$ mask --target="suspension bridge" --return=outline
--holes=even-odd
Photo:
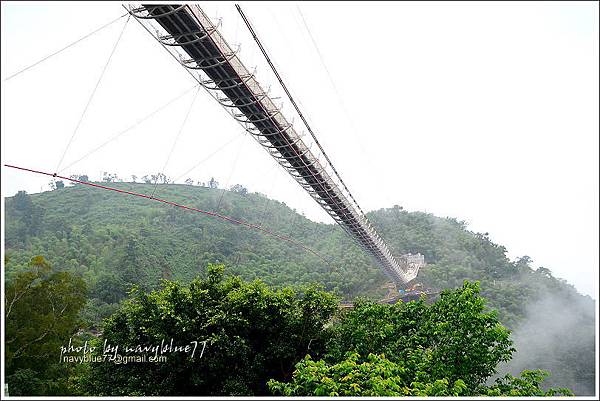
[[[425,260],[409,255],[394,256],[385,242],[369,221],[333,165],[271,60],[260,40],[240,7],[236,5],[239,13],[308,132],[316,146],[305,142],[305,134],[300,133],[292,122],[258,81],[255,74],[246,68],[237,51],[232,49],[219,30],[219,24],[215,25],[198,5],[182,4],[143,4],[139,5],[124,5],[128,15],[138,21],[146,30],[190,75],[211,96],[269,153],[293,178],[375,262],[395,284],[404,285],[415,279]],[[128,195],[139,196],[197,212],[204,213],[255,229],[299,245],[292,240],[255,225],[154,197],[127,191],[115,190]],[[83,182],[58,175],[12,165],[5,166],[61,178],[109,190],[115,189],[100,185]]]

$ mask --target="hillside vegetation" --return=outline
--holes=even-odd
[[[158,186],[157,196],[187,205],[219,213],[256,224],[261,224],[278,233],[289,236],[319,252],[328,262],[288,243],[244,227],[143,199],[125,196],[80,185],[32,195],[21,193],[5,200],[5,248],[12,267],[7,273],[7,279],[27,269],[28,262],[36,255],[44,255],[55,269],[73,273],[82,278],[91,292],[83,315],[89,328],[102,329],[103,319],[116,311],[131,285],[137,283],[144,291],[157,289],[162,278],[188,283],[198,276],[205,277],[207,264],[223,263],[227,272],[249,280],[257,278],[274,287],[318,283],[348,300],[362,295],[377,300],[384,294],[385,277],[364,252],[337,226],[312,222],[284,204],[236,186],[234,191],[187,185],[163,184]],[[369,213],[368,217],[388,243],[394,254],[421,252],[428,264],[418,277],[425,286],[442,289],[462,287],[464,279],[480,282],[481,295],[487,299],[489,308],[497,310],[500,321],[514,332],[519,369],[547,369],[553,375],[545,382],[549,385],[572,388],[576,394],[594,394],[594,300],[581,295],[569,284],[552,276],[550,270],[540,267],[534,270],[531,259],[525,256],[515,261],[509,260],[504,247],[490,241],[487,235],[469,231],[464,222],[419,212],[409,212],[396,206]],[[133,183],[110,183],[115,187],[151,194],[154,185]],[[551,333],[539,341],[530,341],[538,333]],[[562,318],[564,326],[555,325]],[[530,329],[534,320],[537,330]]]

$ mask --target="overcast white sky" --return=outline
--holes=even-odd
[[[269,3],[241,3],[331,159],[365,211],[399,204],[411,211],[424,211],[468,221],[470,230],[489,233],[492,240],[507,247],[510,257],[529,255],[537,266],[545,266],[597,300],[598,264],[598,97],[598,2],[506,3]],[[194,94],[194,90],[152,118],[75,165],[69,165],[145,115],[194,85],[192,78],[132,18],[60,169],[64,175],[82,172],[99,179],[102,171],[115,172],[123,178],[160,171]],[[2,84],[2,161],[53,173],[110,52],[125,22],[125,18],[60,54]],[[317,221],[333,222],[306,193],[276,164],[206,92],[200,91],[165,173],[175,178],[232,139],[222,150],[183,178],[205,181],[214,176],[223,186],[240,183],[295,207]],[[120,3],[2,3],[2,79],[124,13]],[[199,3],[212,19],[222,18],[222,33],[231,44],[241,44],[241,58],[248,67],[258,66],[258,80],[280,94],[276,82],[231,2]],[[2,168],[2,192],[7,197],[22,189],[32,193],[47,190],[49,179]],[[303,15],[335,83],[335,90],[299,14]]]

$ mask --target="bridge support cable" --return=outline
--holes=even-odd
[[[57,173],[76,134],[82,122],[89,107],[102,80],[113,56],[124,33],[128,23],[130,19],[129,15],[113,47],[97,81],[82,112],[67,145],[64,150],[55,170],[55,173]]]
[[[211,153],[199,161],[194,165],[183,173],[176,177],[173,181],[176,182],[178,181],[190,173],[202,164],[211,158],[230,144],[243,138],[239,136],[235,136],[224,143]]]
[[[74,41],[60,49],[52,53],[12,74],[3,80],[5,82],[36,66],[58,54],[59,54],[80,42],[84,40],[98,32],[104,29],[126,16],[128,16],[128,13],[124,13],[126,14],[121,15],[113,20],[97,28],[91,32]]]
[[[198,85],[194,85],[178,95],[152,111],[136,121],[132,124],[126,128],[118,132],[105,141],[89,151],[82,156],[61,169],[57,172],[62,174],[66,170],[103,148],[110,143],[116,140],[125,134],[157,114],[184,96],[192,90],[198,87]]]
[[[327,76],[334,94],[347,121],[363,155],[369,164],[372,170],[378,170],[373,161],[373,159],[366,149],[367,149],[361,140],[355,123],[343,99],[332,75],[328,67],[317,43],[310,29],[307,21],[299,5],[295,6],[303,26],[310,40],[322,66]],[[381,178],[381,174],[377,174],[376,178],[379,184],[380,185],[375,188],[382,189],[386,198],[390,205],[393,205],[394,203],[388,193],[388,187]],[[401,223],[397,213],[394,212],[396,225]]]
[[[265,49],[262,43],[255,32],[253,27],[238,3],[235,6],[242,19],[246,25],[258,47],[263,55],[294,108],[316,144],[337,178],[354,204],[354,205],[363,215],[364,213],[352,195],[344,182],[330,160],[327,154],[322,147],[305,117],[293,97]]]
[[[107,186],[86,181],[82,181],[74,178],[59,175],[51,173],[32,169],[9,164],[4,164],[5,167],[47,176],[91,187],[115,192],[120,194],[143,198],[149,200],[158,202],[185,210],[202,214],[229,222],[233,224],[256,230],[264,234],[289,243],[302,249],[312,254],[326,263],[330,263],[327,259],[311,248],[289,237],[282,235],[258,225],[250,223],[214,212],[204,210],[166,200],[135,192]]]
[[[197,98],[199,91],[199,87],[195,92],[190,104],[183,120],[175,137],[170,150],[168,154],[162,169],[157,175],[155,180],[154,187],[151,197],[155,195],[158,183],[158,180],[162,174],[164,176],[164,172],[168,164],[175,149],[177,143],[183,131],[190,114]]]
[[[220,197],[215,209],[216,212],[219,212],[220,208],[226,192],[228,192],[228,188],[230,184],[231,180],[236,168],[239,159],[242,153],[245,143],[241,142],[235,157],[230,171],[221,193]]]
[[[237,52],[232,49],[200,7],[194,5],[155,4],[129,7],[130,12],[156,39],[206,90],[308,193],[377,263],[388,277],[399,283],[407,283],[415,278],[419,267],[409,263],[405,256],[394,258],[387,246],[358,207],[328,159],[320,149],[313,149],[304,142],[303,135],[298,133],[279,108],[241,61]]]

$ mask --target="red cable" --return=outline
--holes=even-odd
[[[203,210],[158,198],[153,197],[138,193],[119,189],[89,182],[82,181],[75,179],[54,174],[17,166],[5,164],[5,167],[26,171],[38,174],[45,175],[66,180],[80,184],[120,193],[144,198],[170,205],[187,210],[207,215],[225,220],[238,225],[242,225],[262,232],[284,241],[291,243],[315,255],[327,263],[326,259],[318,253],[310,248],[288,237],[279,234],[254,224],[249,223],[216,213]]]

